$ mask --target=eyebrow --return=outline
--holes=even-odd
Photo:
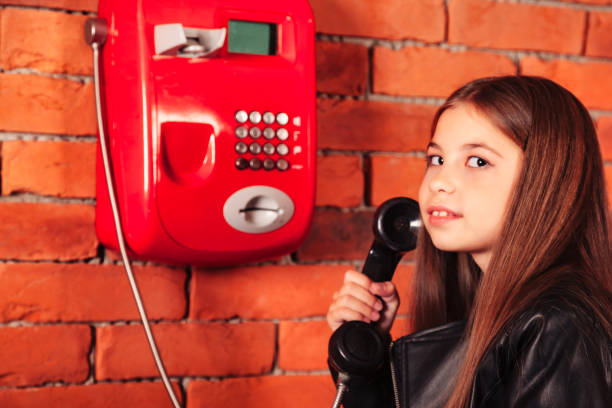
[[[483,148],[490,151],[496,155],[503,158],[503,156],[496,150],[485,144],[481,143],[468,143],[461,146],[462,150],[468,150],[476,148]],[[444,150],[439,145],[434,142],[429,142],[427,149],[431,148],[435,148],[439,150]]]

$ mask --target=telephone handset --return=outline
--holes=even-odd
[[[411,199],[403,197],[396,197],[386,201],[378,207],[374,216],[373,225],[374,240],[363,267],[362,272],[374,282],[381,282],[390,280],[403,254],[416,248],[418,231],[421,226],[421,222],[418,203]],[[339,372],[338,383],[338,392],[333,407],[338,407],[350,380],[352,376],[367,377],[374,375],[383,365],[388,354],[388,343],[374,326],[360,321],[350,321],[342,324],[331,336],[328,348],[328,361],[331,367]]]

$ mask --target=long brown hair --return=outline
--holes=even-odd
[[[507,209],[501,234],[492,254],[487,273],[483,275],[469,254],[444,252],[436,249],[424,228],[420,235],[416,272],[414,312],[416,330],[424,329],[459,319],[468,319],[467,352],[448,406],[454,408],[465,407],[478,365],[490,345],[512,319],[544,295],[556,295],[574,309],[597,322],[603,334],[612,338],[612,280],[607,199],[602,160],[592,119],[584,106],[568,91],[552,81],[543,78],[522,76],[509,76],[476,80],[455,91],[439,109],[433,123],[432,134],[441,115],[459,104],[470,104],[523,149],[523,167]]]

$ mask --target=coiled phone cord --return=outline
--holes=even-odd
[[[174,408],[181,408],[167,375],[156,345],[136,282],[131,267],[130,261],[127,253],[123,235],[123,231],[119,214],[108,154],[101,107],[101,98],[99,74],[99,46],[104,42],[102,41],[92,41],[91,44],[93,51],[94,82],[98,128],[102,156],[109,195],[119,247],[123,263],[137,306],[147,339],[158,370]]]

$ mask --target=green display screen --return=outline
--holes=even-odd
[[[228,27],[228,51],[234,53],[240,53],[264,55],[276,55],[277,51],[277,25],[275,24],[236,20],[230,20]]]

